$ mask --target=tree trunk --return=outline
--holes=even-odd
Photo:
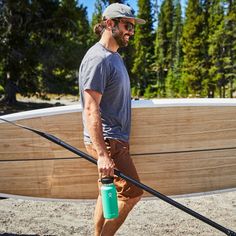
[[[16,84],[9,79],[8,79],[6,83],[5,90],[5,99],[4,99],[8,105],[12,105],[16,104],[17,100],[16,99],[17,88]]]

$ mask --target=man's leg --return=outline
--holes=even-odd
[[[113,236],[117,230],[118,230],[125,220],[129,213],[135,205],[140,199],[142,197],[135,197],[137,198],[133,198],[126,201],[118,201],[119,213],[119,217],[115,219],[106,219],[103,226],[101,234],[101,236]]]
[[[135,205],[140,199],[143,193],[141,189],[133,185],[127,181],[119,177],[114,178],[114,183],[116,186],[118,196],[119,218],[110,220],[105,220],[101,234],[101,236],[113,236],[115,233],[124,222],[129,213]],[[132,160],[130,156],[129,149],[129,143],[118,140],[114,140],[110,139],[107,141],[110,153],[115,163],[115,167],[126,175],[131,177],[139,181],[139,178],[136,169]]]
[[[103,218],[102,201],[101,196],[99,193],[97,200],[95,209],[94,214],[94,235],[96,236],[100,236],[102,231],[103,225],[105,221],[104,216]],[[97,159],[97,155],[96,151],[91,144],[86,144],[88,145],[85,145],[87,152],[92,156]]]
[[[141,189],[135,186],[120,178],[115,178],[114,182],[116,186],[118,193],[119,199],[118,197],[119,216],[117,219],[105,220],[103,216],[101,196],[98,197],[97,204],[95,210],[94,218],[95,222],[95,236],[113,236],[125,220],[127,216],[132,209],[135,205],[140,199],[143,192]],[[129,153],[128,143],[125,143],[121,141],[110,140],[106,142],[108,150],[114,161],[117,169],[121,170],[125,174],[137,180],[139,180],[137,172]],[[90,145],[86,145],[86,150],[87,148],[88,153],[96,158],[96,150]]]
[[[102,203],[101,196],[99,195],[97,199],[97,201],[94,214],[95,231],[95,236],[100,236],[102,231],[105,220],[103,216]]]

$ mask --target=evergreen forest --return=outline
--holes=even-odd
[[[137,16],[146,20],[146,25],[135,25],[135,34],[128,47],[118,50],[123,58],[130,76],[133,98],[179,98],[194,97],[215,98],[236,97],[236,0],[186,0],[184,5],[181,0],[137,0]],[[88,19],[87,8],[77,0],[0,0],[0,97],[10,104],[15,104],[17,92],[23,96],[30,96],[35,95],[43,97],[50,93],[78,95],[78,69],[82,59],[88,49],[99,40],[93,32],[94,25],[101,21],[101,15],[106,6],[114,2],[127,3],[127,1],[96,0],[92,20]]]

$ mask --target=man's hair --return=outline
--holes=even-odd
[[[101,22],[95,25],[93,29],[94,33],[99,37],[101,37],[101,36],[103,33],[106,27],[106,18],[103,18]],[[118,21],[117,20],[121,19],[119,18],[115,18],[111,20],[115,21],[114,22],[116,27],[118,25]]]
[[[99,37],[101,37],[101,36],[104,31],[106,27],[106,23],[103,19],[102,21],[94,26],[93,30],[95,34]]]

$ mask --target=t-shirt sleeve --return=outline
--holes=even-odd
[[[108,78],[108,67],[106,64],[106,63],[105,59],[97,57],[96,57],[91,60],[87,61],[83,66],[82,71],[82,79],[83,89],[84,91],[88,89],[94,90],[102,94],[104,92]]]

